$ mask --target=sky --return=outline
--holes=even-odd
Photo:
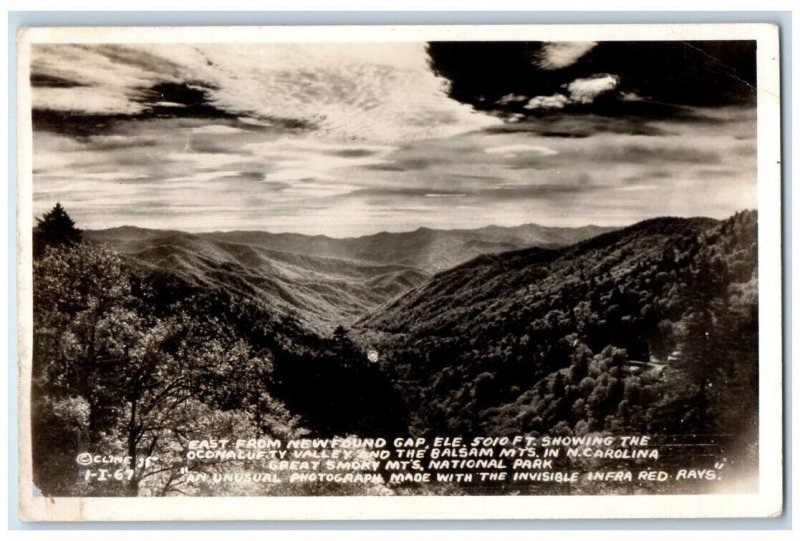
[[[437,42],[376,44],[270,44],[34,45],[31,59],[34,216],[40,216],[59,201],[83,230],[125,225],[190,231],[261,230],[345,237],[429,227],[445,229],[535,223],[554,226],[625,225],[656,216],[708,216],[722,219],[741,209],[756,208],[755,42]]]

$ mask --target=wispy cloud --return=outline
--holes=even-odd
[[[34,108],[95,114],[143,114],[152,107],[174,107],[182,104],[157,99],[147,103],[148,89],[160,83],[180,83],[196,85],[209,95],[210,105],[229,114],[259,119],[286,118],[316,126],[325,135],[364,140],[392,141],[447,136],[499,123],[498,119],[479,113],[446,97],[447,82],[429,70],[424,43],[397,44],[328,44],[321,46],[281,44],[203,45],[149,45],[118,47],[58,45],[36,46],[33,50],[32,72],[41,80],[53,77],[80,85],[76,87],[37,86],[33,92]]]
[[[542,49],[536,56],[534,63],[540,68],[546,70],[553,70],[565,68],[575,63],[588,52],[596,46],[597,42],[548,42],[542,45]]]
[[[510,145],[506,145],[486,148],[485,152],[492,154],[499,154],[508,157],[515,157],[519,155],[532,154],[544,156],[548,156],[558,154],[558,152],[552,149],[545,147],[526,144],[512,144]]]

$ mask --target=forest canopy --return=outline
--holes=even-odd
[[[47,495],[158,495],[198,493],[182,481],[181,471],[230,472],[241,466],[222,462],[191,464],[185,457],[187,442],[212,432],[219,436],[292,438],[302,436],[395,436],[546,434],[573,436],[641,433],[667,436],[714,435],[730,453],[731,464],[744,469],[757,465],[758,344],[756,212],[742,212],[725,221],[667,218],[652,220],[561,248],[535,248],[482,256],[439,274],[349,326],[339,325],[329,335],[304,326],[298,319],[232,287],[216,287],[173,272],[170,263],[158,268],[85,238],[64,208],[57,204],[34,228],[34,344],[31,387],[34,482]],[[123,485],[90,483],[79,476],[78,453],[113,451],[130,456],[138,465]],[[159,465],[144,465],[150,457],[161,457]],[[235,284],[236,275],[231,272],[221,278]],[[297,494],[313,489],[292,487]]]

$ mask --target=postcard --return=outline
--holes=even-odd
[[[777,517],[782,511],[782,350],[780,88],[777,27],[760,24],[647,25],[23,28],[18,35],[18,236],[20,516],[23,520],[502,519],[506,518]]]

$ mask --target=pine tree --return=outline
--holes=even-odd
[[[41,218],[37,218],[37,225],[34,231],[33,241],[34,255],[41,256],[46,246],[58,246],[68,244],[73,244],[81,242],[82,236],[81,230],[75,227],[75,223],[60,204],[56,203],[54,207]]]

